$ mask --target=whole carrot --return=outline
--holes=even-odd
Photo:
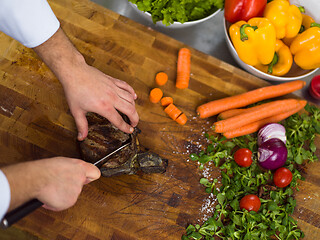
[[[213,128],[215,132],[220,133],[226,132],[246,125],[253,122],[269,117],[273,115],[277,115],[291,110],[297,108],[299,105],[299,100],[293,99],[286,99],[284,100],[280,100],[267,103],[261,105],[254,110],[249,111],[227,119],[218,121],[214,123]]]
[[[285,112],[281,114],[272,116],[249,124],[236,129],[225,132],[222,134],[227,138],[233,138],[253,133],[258,131],[260,128],[269,123],[277,123],[281,121],[298,112],[304,108],[307,102],[308,101],[302,100],[298,102],[300,103],[298,107],[289,111]]]
[[[222,99],[212,101],[199,106],[197,109],[197,114],[202,118],[206,118],[218,114],[222,112],[230,109],[243,107],[259,101],[276,97],[284,95],[295,91],[304,87],[306,83],[300,80],[294,81],[266,87],[264,87],[254,90],[241,94],[224,98]]]
[[[218,120],[229,119],[227,118],[233,117],[235,116],[243,113],[252,111],[260,108],[261,105],[259,105],[249,108],[235,109],[231,109],[223,112],[218,115]]]
[[[185,48],[181,48],[179,51],[178,55],[177,68],[176,87],[180,89],[183,89],[188,88],[189,84],[190,74],[190,70],[191,66],[190,65],[191,57],[191,53],[189,49]]]

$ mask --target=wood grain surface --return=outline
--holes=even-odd
[[[190,88],[182,90],[175,88],[176,62],[179,48],[184,47],[182,43],[86,0],[49,0],[50,5],[60,21],[62,28],[74,44],[85,57],[89,64],[114,77],[128,82],[138,94],[136,105],[140,118],[139,127],[142,131],[139,137],[141,145],[170,160],[165,174],[120,176],[112,178],[102,178],[85,186],[75,206],[63,212],[51,212],[42,208],[37,210],[7,230],[0,230],[0,239],[83,240],[129,240],[142,239],[147,240],[180,239],[188,224],[202,223],[209,215],[215,200],[209,198],[199,183],[202,173],[196,164],[188,161],[188,155],[205,147],[207,143],[203,135],[208,131],[215,118],[202,120],[196,117],[195,110],[198,105],[207,101],[240,93],[269,84],[217,59],[191,48],[192,56]],[[74,120],[69,111],[62,87],[54,75],[39,59],[33,51],[24,47],[16,41],[0,32],[0,166],[36,159],[61,155],[71,157],[79,157],[79,151]],[[305,239],[320,239],[320,163],[311,164],[296,196],[297,206],[294,217],[306,235]],[[165,71],[169,77],[168,83],[162,87],[164,95],[173,97],[176,105],[189,117],[186,126],[181,126],[168,118],[159,104],[151,104],[148,99],[148,93],[155,86],[154,77],[158,71]],[[213,168],[205,170],[213,177],[219,176],[219,171]]]

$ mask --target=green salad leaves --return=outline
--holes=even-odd
[[[294,192],[299,191],[298,186],[298,180],[303,178],[300,172],[304,164],[319,160],[315,154],[316,148],[314,143],[315,135],[320,133],[320,111],[316,106],[307,105],[303,114],[295,114],[285,120],[284,125],[286,128],[288,156],[285,166],[292,172],[293,178],[289,186],[284,188],[279,188],[274,185],[272,178],[273,174],[271,170],[264,170],[258,164],[257,157],[257,140],[256,135],[248,135],[227,141],[224,137],[216,136],[206,136],[212,143],[203,151],[198,154],[191,154],[189,159],[199,162],[201,169],[207,162],[212,161],[215,165],[221,169],[221,180],[214,179],[212,183],[206,178],[200,178],[200,183],[205,187],[205,191],[216,196],[217,200],[217,204],[212,211],[212,216],[201,225],[189,225],[186,230],[186,234],[182,236],[182,240],[213,240],[217,238],[226,239],[246,239],[250,240],[285,239],[299,239],[304,237],[303,232],[297,226],[297,222],[290,216],[293,214],[296,204],[294,197]],[[233,158],[233,154],[237,148],[249,148],[253,153],[253,162],[251,166],[246,168],[238,165]],[[255,194],[260,198],[261,206],[258,212],[243,210],[239,207],[240,199],[248,194]]]
[[[189,21],[197,20],[208,16],[219,9],[222,9],[224,5],[224,0],[128,0],[137,5],[138,9],[145,12],[149,12],[151,14],[153,22],[155,23],[161,20],[163,24],[168,25],[172,24],[175,21],[182,23]]]

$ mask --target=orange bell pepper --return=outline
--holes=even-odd
[[[281,40],[277,40],[276,43],[274,58],[270,64],[266,65],[258,64],[260,65],[254,66],[258,69],[264,72],[269,74],[278,76],[282,76],[289,72],[291,68],[293,62],[293,58],[291,53],[289,47],[284,44]]]

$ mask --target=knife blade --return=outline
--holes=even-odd
[[[128,142],[115,150],[107,155],[100,159],[94,163],[92,164],[99,168],[102,165],[106,162],[108,158],[122,149],[130,144],[131,143],[130,141]]]
[[[1,219],[0,226],[1,228],[5,229],[9,227],[13,224],[29,214],[38,208],[43,205],[43,203],[37,199],[33,199],[21,206],[13,210],[6,214],[2,220]],[[93,163],[93,165],[94,165],[99,168],[107,161],[109,157],[116,153],[130,144],[132,139],[130,138],[125,144]]]

